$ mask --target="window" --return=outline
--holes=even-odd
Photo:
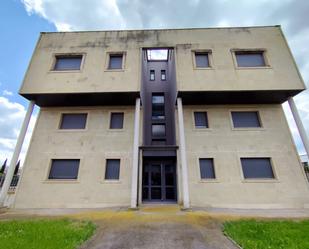
[[[53,70],[57,71],[74,70],[80,70],[82,59],[83,56],[81,55],[56,55],[55,58],[55,62]]]
[[[111,113],[110,128],[111,129],[122,129],[123,127],[123,125],[124,113]]]
[[[147,53],[147,60],[150,61],[166,61],[168,60],[168,56],[169,54],[168,49],[160,49],[155,48],[151,49],[147,49],[146,51]]]
[[[166,80],[166,70],[161,70],[161,80],[164,81]]]
[[[195,127],[198,128],[208,128],[208,120],[207,113],[205,112],[194,112]]]
[[[65,113],[67,114],[62,114],[60,129],[85,129],[87,118],[87,114],[85,113]]]
[[[239,67],[265,67],[266,65],[264,57],[264,52],[262,51],[236,51],[235,54],[238,68]]]
[[[78,159],[52,159],[51,166],[49,174],[48,179],[77,179],[78,175],[79,166],[80,160]]]
[[[254,128],[261,127],[258,112],[252,111],[242,111],[240,112],[232,112],[232,116],[233,124],[234,128]]]
[[[110,54],[109,57],[109,62],[108,69],[112,70],[117,69],[122,69],[123,67],[123,54]]]
[[[259,178],[272,179],[274,178],[274,176],[271,164],[270,158],[241,158],[241,163],[242,167],[243,175],[245,179]]]
[[[210,67],[209,61],[209,57],[207,52],[195,52],[195,64],[196,68],[206,68]]]
[[[150,81],[154,81],[155,79],[155,70],[150,70]]]
[[[165,125],[163,124],[153,124],[152,127],[152,135],[155,137],[164,137],[165,135]]]
[[[120,165],[120,159],[107,159],[106,162],[105,179],[108,180],[117,180],[119,179]]]
[[[214,163],[212,158],[201,158],[203,159],[199,159],[200,171],[201,180],[202,179],[215,179]]]
[[[165,107],[164,103],[165,103],[164,99],[164,95],[162,94],[153,94],[152,97],[152,119],[155,120],[161,120],[165,119]]]

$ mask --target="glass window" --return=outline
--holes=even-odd
[[[168,60],[168,49],[147,49],[147,59],[150,61],[164,61]]]
[[[232,116],[233,124],[234,128],[250,128],[261,127],[258,112],[244,111],[240,111],[242,112],[232,112]]]
[[[58,55],[57,54],[55,63],[54,68],[53,70],[57,71],[66,70],[80,70],[81,63],[82,59],[82,55]]]
[[[263,51],[237,51],[239,52],[235,52],[236,58],[237,63],[238,67],[261,67],[266,66],[266,64],[264,58]]]
[[[166,80],[166,70],[161,70],[161,80],[164,81]]]
[[[243,173],[245,179],[256,178],[270,178],[270,179],[274,178],[274,176],[271,164],[270,158],[241,158],[241,162]]]
[[[87,114],[83,113],[64,113],[66,114],[62,114],[60,129],[85,129],[87,118]]]
[[[109,61],[109,65],[108,69],[122,69],[123,65],[122,67],[123,59],[123,54],[110,54]]]
[[[153,124],[152,127],[152,135],[156,137],[161,137],[165,136],[165,125],[163,124]]]
[[[155,120],[161,120],[165,119],[165,109],[164,98],[164,94],[153,94],[152,97],[152,119]]]
[[[51,166],[48,179],[77,179],[80,160],[78,159],[52,159]]]
[[[211,158],[202,158],[204,159],[199,159],[200,169],[201,180],[202,179],[215,179],[215,175],[213,159]]]
[[[150,70],[150,81],[154,81],[155,79],[155,70]]]
[[[106,160],[106,164],[105,179],[108,180],[117,180],[119,179],[120,165],[120,159],[108,159]]]
[[[209,64],[209,62],[208,53],[204,52],[195,52],[195,63],[197,68],[205,68],[210,67]]]
[[[195,126],[197,128],[208,128],[208,120],[207,113],[205,112],[194,112]]]
[[[111,129],[122,129],[123,127],[123,125],[124,113],[111,113],[110,128]]]

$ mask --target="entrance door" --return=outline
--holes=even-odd
[[[143,201],[153,201],[168,202],[170,201],[175,202],[177,199],[176,176],[176,166],[174,162],[170,161],[151,161],[153,162],[148,162],[144,164],[143,171],[143,180],[142,197]]]

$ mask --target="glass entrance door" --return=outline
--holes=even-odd
[[[177,199],[176,176],[176,166],[174,162],[170,161],[158,162],[157,160],[152,162],[148,162],[144,164],[143,171],[143,180],[142,197],[143,201],[158,201],[162,202],[167,201],[171,201],[175,202]]]

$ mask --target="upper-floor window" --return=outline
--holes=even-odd
[[[166,135],[165,124],[152,124],[152,136],[157,137],[164,137]]]
[[[215,175],[214,165],[213,158],[201,158],[199,159],[200,173],[201,179],[214,179],[216,178]]]
[[[261,127],[261,124],[258,112],[256,111],[234,111],[230,114],[232,114],[232,119],[234,128],[254,128]]]
[[[164,94],[157,93],[152,95],[152,119],[155,120],[160,120],[165,119],[165,105]]]
[[[112,70],[119,69],[123,69],[123,54],[121,53],[117,54],[109,54],[109,60],[108,69]]]
[[[48,179],[77,179],[80,161],[79,159],[52,159],[51,164],[50,170],[49,174]]]
[[[208,68],[210,67],[209,58],[209,52],[194,52],[195,58],[195,67],[198,68]]]
[[[161,70],[161,80],[164,81],[166,80],[166,70]]]
[[[207,112],[194,112],[194,116],[195,126],[197,128],[208,128],[208,121]]]
[[[119,180],[120,170],[120,159],[107,159],[106,161],[105,178],[107,180]]]
[[[238,68],[239,67],[265,67],[266,65],[264,53],[264,51],[235,51],[235,55]]]
[[[55,57],[55,61],[53,69],[54,71],[79,70],[80,70],[83,56],[81,55],[56,55]]]
[[[60,129],[85,129],[86,124],[87,120],[87,113],[64,113],[61,118]]]
[[[111,113],[110,128],[111,129],[123,129],[123,123],[124,117],[124,113],[122,112],[117,113],[115,112],[116,113]]]
[[[155,70],[150,70],[150,78],[149,76],[150,81],[154,81],[155,79]]]
[[[244,178],[247,179],[254,179],[259,178],[270,179],[274,178],[274,175],[272,167],[270,158],[241,158],[241,164]]]

